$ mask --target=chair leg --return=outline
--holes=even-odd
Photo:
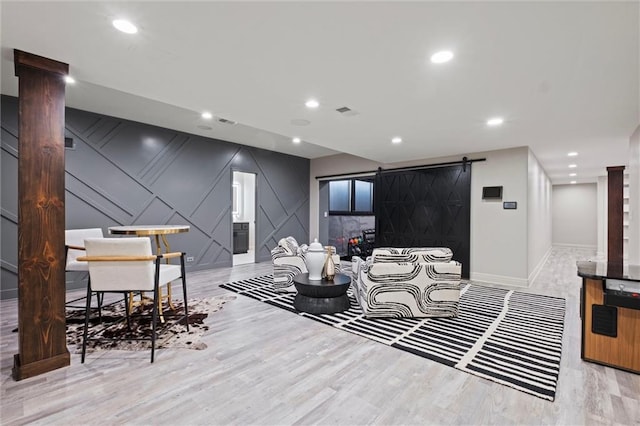
[[[131,314],[130,309],[129,300],[130,296],[132,299],[132,294],[128,294],[126,291],[124,294],[124,299],[125,309],[127,324],[127,329],[130,333],[131,332],[131,328],[130,315]]]
[[[189,323],[188,308],[187,293],[186,280],[184,272],[183,271],[182,280],[183,293],[184,301],[184,306],[185,322],[187,331],[189,331]]]
[[[86,306],[85,311],[85,324],[83,332],[82,354],[81,355],[81,363],[84,363],[86,351],[86,347],[88,335],[89,320],[91,308],[91,295],[92,293],[90,283],[88,283],[87,288]]]
[[[101,324],[102,320],[102,314],[101,309],[102,305],[101,294],[103,295],[105,293],[97,292],[96,293],[96,298],[98,306],[98,320]],[[90,287],[91,282],[90,275],[87,280],[87,285]]]
[[[154,361],[155,348],[156,332],[156,328],[158,305],[157,301],[158,293],[158,287],[156,283],[156,287],[154,290],[154,301],[152,311],[152,334],[151,339],[152,343],[151,352],[151,363],[155,362]]]

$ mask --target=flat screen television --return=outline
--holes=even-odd
[[[483,191],[482,196],[483,199],[491,199],[495,200],[502,199],[502,186],[491,186],[489,187],[483,187]]]

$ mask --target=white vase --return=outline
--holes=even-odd
[[[322,280],[322,270],[324,265],[325,257],[323,246],[314,238],[314,242],[309,245],[305,259],[308,273],[309,273],[309,280]]]

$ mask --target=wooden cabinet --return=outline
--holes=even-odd
[[[640,265],[629,265],[620,263],[596,262],[585,262],[577,261],[578,275],[582,278],[581,301],[582,338],[581,345],[581,357],[585,360],[634,372],[640,374]]]
[[[604,289],[604,281],[585,278],[583,282],[583,327],[582,358],[588,361],[592,361],[635,372],[640,374],[640,310],[609,305],[605,304]]]
[[[249,248],[249,222],[233,222],[233,254],[238,254],[247,252]]]

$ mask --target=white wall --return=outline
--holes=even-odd
[[[597,183],[562,185],[553,185],[553,244],[582,247],[596,248],[598,243],[597,226],[598,208],[598,194]]]
[[[504,150],[466,154],[470,158],[486,158],[486,161],[473,163],[472,168],[471,197],[471,233],[470,274],[472,280],[520,286],[527,286],[529,282],[529,234],[528,219],[529,205],[528,188],[529,172],[529,149],[525,147]],[[462,156],[427,159],[391,164],[382,164],[345,154],[331,156],[311,160],[310,193],[310,238],[318,234],[320,214],[318,210],[318,187],[317,176],[373,171],[379,167],[388,168],[430,164],[461,160]],[[503,186],[503,201],[518,201],[518,208],[514,210],[504,210],[501,202],[482,201],[482,186]],[[543,189],[548,179],[539,164],[532,166],[532,174],[537,176],[535,187],[542,182]],[[533,245],[532,264],[538,258],[545,245],[545,238],[539,240],[534,237]],[[547,235],[546,240],[550,241],[550,219],[544,218],[539,220],[543,235]],[[538,196],[533,197],[534,202],[544,198],[545,190],[541,189]],[[544,206],[533,209],[544,211],[549,208]]]
[[[631,264],[640,265],[640,126],[638,126],[630,139],[629,150],[630,156],[628,173],[629,171],[629,226],[627,230],[629,238],[628,249],[628,262]]]
[[[528,147],[509,149],[482,153],[471,157],[481,156],[487,158],[485,162],[474,163],[472,167],[471,202],[471,269],[470,278],[476,281],[512,285],[526,287],[528,283],[528,230],[527,223],[528,201]],[[503,200],[499,201],[490,201],[482,200],[482,186],[503,186]],[[517,202],[517,210],[507,210],[503,209],[502,201],[513,201]]]
[[[528,210],[527,214],[528,238],[528,283],[531,284],[541,270],[551,252],[552,244],[552,187],[550,179],[531,150],[528,150]]]
[[[606,176],[599,176],[597,182],[597,259],[606,259],[608,252],[608,241],[607,237],[608,233],[608,177]]]

